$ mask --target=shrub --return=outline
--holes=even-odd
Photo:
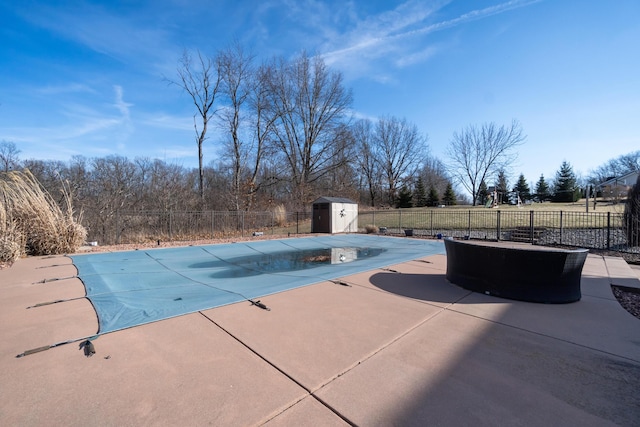
[[[368,224],[366,225],[365,226],[365,230],[367,234],[377,233],[379,232],[379,228],[376,225]]]

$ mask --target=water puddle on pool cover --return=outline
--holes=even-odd
[[[386,249],[378,248],[364,248],[347,247],[343,248],[328,248],[308,250],[296,250],[248,256],[222,261],[216,261],[209,263],[203,263],[192,266],[202,268],[223,267],[222,269],[212,274],[211,278],[232,278],[253,276],[266,273],[286,272],[310,269],[325,265],[350,263],[360,259],[374,257],[386,251]]]

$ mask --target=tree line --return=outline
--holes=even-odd
[[[372,207],[399,207],[486,203],[490,187],[505,195],[504,202],[515,194],[523,200],[558,200],[575,197],[581,186],[569,163],[564,162],[553,181],[548,182],[542,175],[532,190],[522,174],[512,188],[506,179],[517,154],[516,149],[527,140],[520,123],[470,125],[454,133],[448,146],[446,163],[430,155],[427,135],[421,133],[416,125],[393,115],[382,116],[375,120],[354,118],[352,112],[353,93],[344,85],[342,74],[329,68],[320,56],[309,56],[305,51],[292,58],[277,57],[258,63],[255,56],[236,43],[209,56],[197,51],[185,51],[177,64],[176,77],[165,79],[187,94],[193,106],[194,141],[198,151],[198,168],[194,169],[146,157],[131,159],[116,155],[99,158],[74,157],[66,162],[19,158],[20,149],[12,142],[0,142],[0,171],[26,167],[54,196],[62,184],[68,189],[77,211],[82,210],[95,227],[120,210],[268,210],[283,204],[287,210],[307,210],[311,201],[320,196],[343,196]],[[601,182],[602,178],[639,165],[640,151],[602,165],[587,182]],[[202,149],[214,127],[220,130],[219,157],[205,162]],[[459,187],[466,190],[468,195],[456,192]]]

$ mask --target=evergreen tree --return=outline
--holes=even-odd
[[[496,184],[496,189],[498,193],[498,198],[501,204],[505,204],[509,202],[508,193],[509,193],[508,182],[504,170],[500,170],[498,173],[498,178]]]
[[[639,176],[634,186],[629,191],[625,206],[624,215],[624,223],[626,228],[627,242],[628,246],[640,246],[640,176]]]
[[[526,201],[531,199],[531,195],[529,186],[523,174],[520,174],[518,181],[514,187],[513,190],[520,198],[522,202]]]
[[[417,180],[416,185],[413,196],[415,206],[419,207],[423,207],[428,205],[428,201],[426,192],[423,180],[420,175]]]
[[[407,186],[403,186],[400,190],[399,193],[398,198],[396,202],[396,207],[399,208],[409,208],[413,206],[412,199],[412,194],[410,190]]]
[[[440,198],[438,193],[436,189],[432,184],[429,189],[429,192],[427,198],[427,206],[434,207],[439,205],[440,203]]]
[[[488,189],[485,181],[483,180],[482,180],[479,186],[478,195],[478,201],[481,205],[485,205],[487,203],[488,199]]]
[[[545,180],[543,175],[541,175],[539,180],[536,184],[535,191],[535,197],[538,202],[542,202],[550,200],[551,196],[550,190],[549,186]]]
[[[560,168],[556,173],[556,177],[554,185],[554,191],[553,202],[574,202],[578,200],[580,193],[580,191],[576,184],[576,178],[571,165],[564,160]]]
[[[451,183],[449,182],[447,185],[443,198],[443,201],[445,205],[449,206],[456,205],[456,196]]]

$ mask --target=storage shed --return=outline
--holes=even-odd
[[[313,202],[312,227],[312,233],[346,233],[358,231],[358,204],[348,198],[330,197],[321,197]]]

